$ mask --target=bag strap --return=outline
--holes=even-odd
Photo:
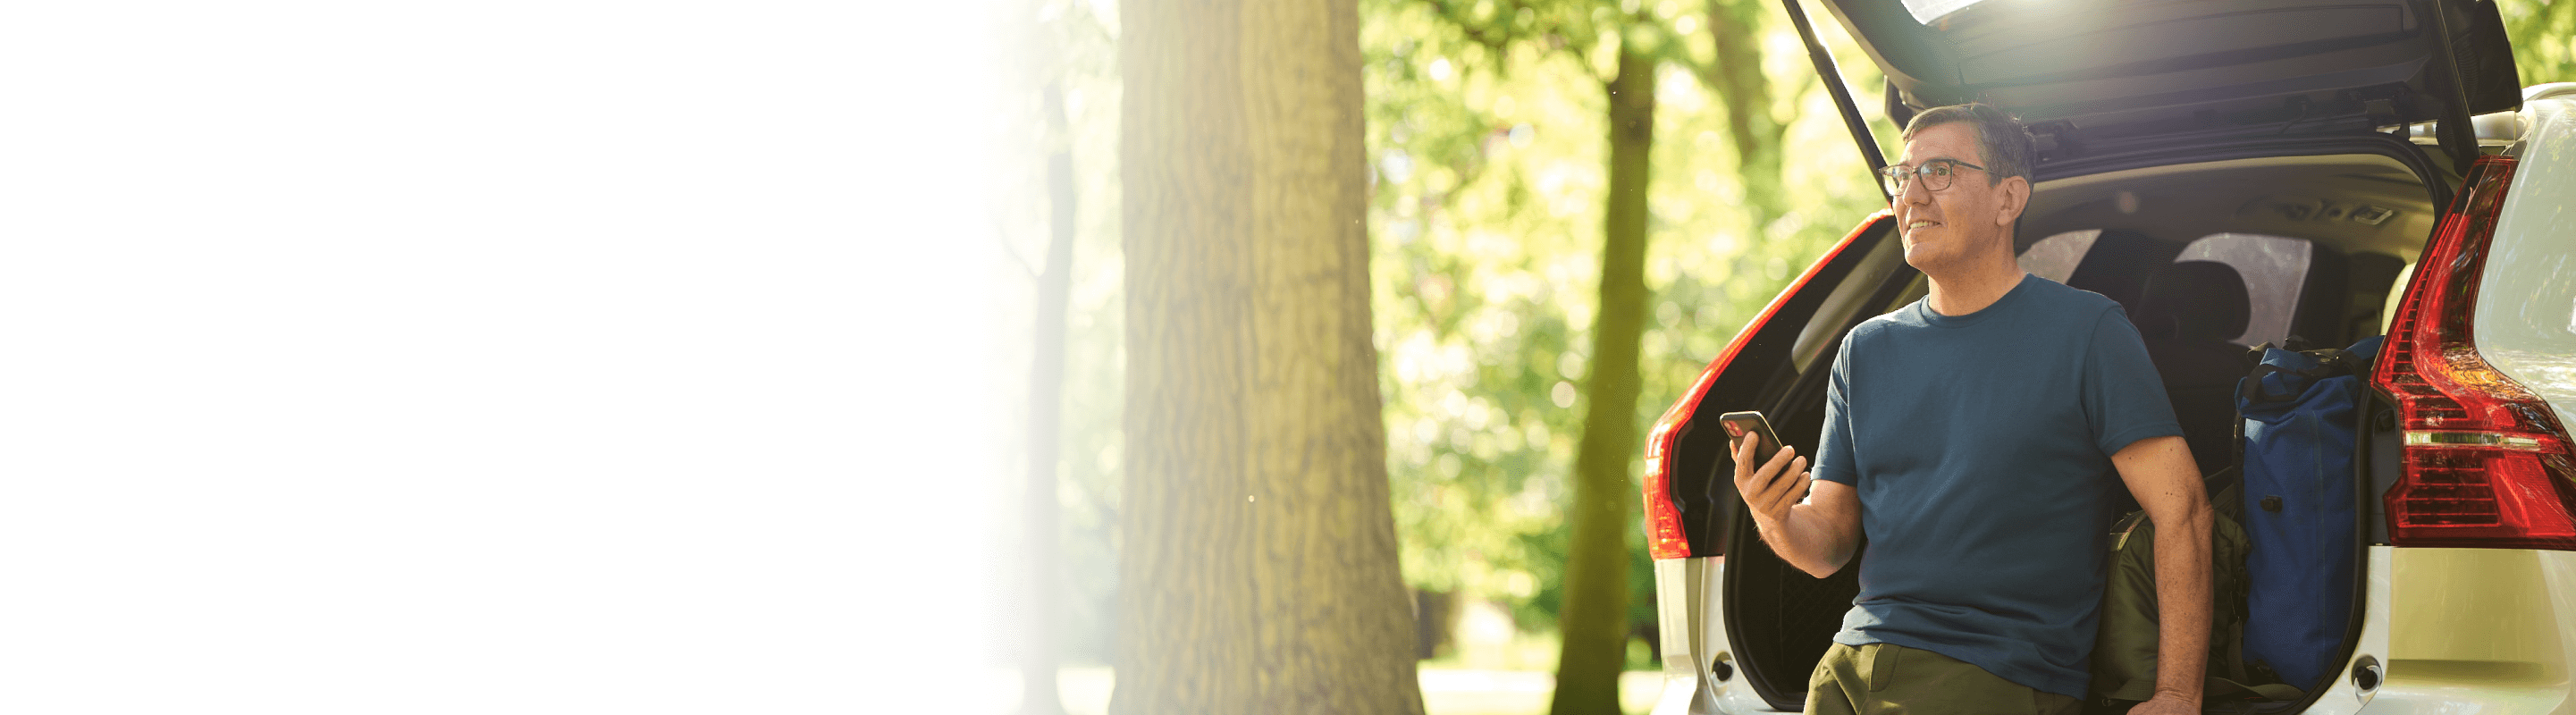
[[[2256,365],[2250,372],[2248,378],[2240,381],[2237,396],[2241,402],[2255,404],[2293,401],[2301,394],[2296,391],[2275,396],[2262,390],[2263,379],[2271,375],[2284,373],[2308,378],[2311,382],[2336,377],[2368,374],[2371,363],[2369,359],[2342,349],[2327,348],[2302,352],[2317,360],[2317,365],[2309,368],[2289,368],[2266,363]]]
[[[2231,460],[2230,467],[2236,470],[2241,480],[2245,465],[2245,445],[2246,439],[2245,426],[2247,419],[2243,406],[2244,402],[2240,400],[2232,404],[2234,417],[2231,424]]]
[[[2268,364],[2256,366],[2247,378],[2240,380],[2236,396],[2239,402],[2245,404],[2261,404],[2292,401],[2298,397],[2299,392],[2290,392],[2275,396],[2263,390],[2264,378],[2277,373],[2288,373],[2314,379],[2320,377],[2315,369],[2301,370],[2286,368]]]

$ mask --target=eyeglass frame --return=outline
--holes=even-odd
[[[1909,167],[1902,165],[1890,165],[1880,170],[1882,181],[1891,185],[1886,186],[1891,195],[1902,195],[1912,183],[1911,179],[1899,177],[1910,174],[1916,177],[1926,178],[1930,176],[1924,172],[1934,166],[1944,164],[1992,173],[1984,167],[1952,158],[1936,158]],[[1948,188],[1949,184],[1937,187],[1927,186],[1927,192],[1938,191]]]

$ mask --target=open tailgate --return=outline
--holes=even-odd
[[[2364,131],[2451,118],[2464,138],[2469,115],[2516,109],[2520,80],[2493,0],[1823,0],[1891,80],[1890,111],[1900,123],[1918,109],[1981,100],[2019,116],[2040,139],[2044,161],[2128,147],[2250,135]],[[2456,146],[2445,138],[2446,150],[2474,152],[2474,145]]]

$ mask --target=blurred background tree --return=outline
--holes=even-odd
[[[1130,322],[1124,549],[1120,554],[1122,632],[1110,711],[1123,715],[1282,712],[1419,714],[1424,710],[1413,655],[1413,618],[1397,561],[1370,306],[1357,0],[1142,0],[1123,8],[1121,53],[1124,88],[1120,141]]]

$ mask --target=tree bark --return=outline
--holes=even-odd
[[[1110,710],[1121,715],[1225,713],[1421,713],[1409,602],[1398,569],[1370,313],[1358,21],[1355,0],[1145,0],[1122,6],[1122,171],[1127,262],[1129,387],[1117,683]]]
[[[1024,568],[1024,631],[1016,635],[1023,648],[1023,715],[1056,715],[1063,712],[1058,681],[1056,626],[1060,593],[1057,576],[1059,505],[1057,486],[1061,436],[1062,401],[1076,200],[1069,135],[1060,79],[1045,85],[1043,110],[1048,128],[1047,180],[1050,236],[1044,266],[1039,275],[1029,407],[1029,458],[1022,524],[1024,539],[1022,551],[1030,557]]]
[[[1628,467],[1638,450],[1639,353],[1648,296],[1643,277],[1647,242],[1649,165],[1655,98],[1655,59],[1622,44],[1616,77],[1606,85],[1610,118],[1608,190],[1599,298],[1583,428],[1577,447],[1571,545],[1566,568],[1561,652],[1551,710],[1556,715],[1619,714],[1617,681],[1624,664],[1629,599],[1628,540],[1635,534],[1631,518],[1638,491]]]

